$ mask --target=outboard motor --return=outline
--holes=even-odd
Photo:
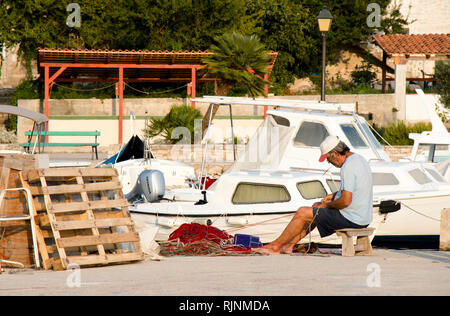
[[[162,198],[165,192],[165,181],[164,176],[162,172],[158,170],[144,170],[139,176],[135,186],[125,197],[130,201],[138,200],[143,199],[147,202],[152,202]]]

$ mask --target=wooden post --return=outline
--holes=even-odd
[[[44,90],[44,113],[49,119],[49,88],[50,90],[49,81],[49,66],[45,66],[45,71]],[[45,128],[46,131],[50,130],[49,129],[49,121],[47,121]],[[48,142],[48,136],[46,136],[45,139],[46,142]],[[39,141],[41,141],[40,138]]]
[[[450,209],[443,209],[441,212],[441,216],[440,237],[440,250],[443,251],[449,251],[450,249]]]
[[[382,93],[386,93],[386,71],[387,55],[385,51],[383,51],[382,69]]]
[[[193,67],[192,70],[191,75],[192,77],[191,96],[193,99],[196,98],[196,68]],[[191,102],[191,107],[195,109],[195,102]]]
[[[118,143],[122,145],[123,137],[123,67],[120,67],[119,70],[119,96],[119,124],[118,129],[119,127],[118,136]]]
[[[265,98],[268,98],[269,87],[267,83],[266,83],[264,88],[264,92]],[[267,116],[267,112],[268,108],[267,106],[264,106],[264,120]],[[269,78],[269,74],[267,72],[264,76],[264,80],[267,82]]]

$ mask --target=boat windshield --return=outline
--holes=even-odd
[[[357,131],[355,127],[351,124],[341,124],[340,126],[342,130],[345,134],[349,140],[351,145],[355,148],[366,148],[368,147]]]
[[[450,159],[450,145],[444,144],[440,145],[432,144],[427,144],[421,143],[418,147],[417,154],[415,160],[419,162],[431,162],[436,163],[444,161]]]
[[[323,141],[329,134],[326,128],[323,124],[315,122],[304,121],[301,125],[294,139],[294,144],[299,147],[319,147]]]
[[[374,145],[376,149],[378,149],[382,150],[382,146],[370,130],[366,123],[365,122],[361,122],[361,125],[365,133],[369,139],[370,142]]]

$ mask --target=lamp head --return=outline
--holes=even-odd
[[[330,28],[331,24],[333,18],[330,12],[325,5],[321,11],[320,11],[318,16],[317,17],[319,28],[320,31],[323,32],[328,32]]]

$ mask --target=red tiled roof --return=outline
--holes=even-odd
[[[450,55],[450,34],[389,34],[387,35],[377,35],[373,36],[376,43],[379,46],[389,55],[405,55],[414,54],[437,55]]]

